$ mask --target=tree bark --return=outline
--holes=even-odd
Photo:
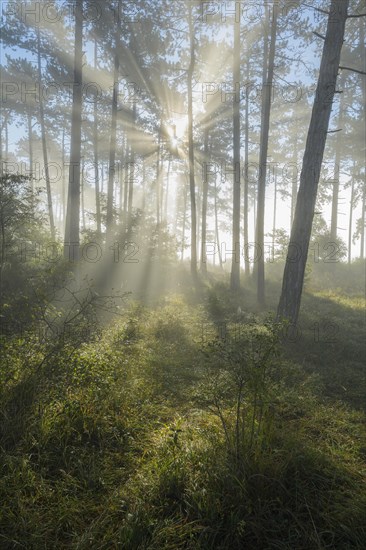
[[[51,185],[50,181],[48,159],[47,144],[45,122],[44,109],[42,93],[39,93],[39,108],[41,132],[42,149],[43,153],[44,167],[46,185],[47,201],[51,237],[53,241],[55,238],[55,228],[53,211]],[[40,35],[40,29],[38,25],[37,32],[37,54],[38,76],[39,84],[41,87],[42,79],[41,54]]]
[[[366,187],[364,184],[363,188],[362,197],[362,201],[361,222],[361,235],[360,244],[360,259],[363,260],[365,255],[365,228],[366,200]]]
[[[135,155],[133,147],[131,147],[131,152],[130,169],[129,174],[128,197],[128,231],[130,231],[132,222],[132,216],[133,196],[134,188],[135,166]],[[133,107],[133,122],[134,120],[133,130],[135,129],[136,119],[136,103],[134,100]]]
[[[159,133],[158,138],[157,160],[156,175],[156,219],[158,231],[159,231],[160,221],[160,194],[161,160],[161,141],[162,125],[162,121],[160,121]]]
[[[96,219],[97,234],[100,239],[101,233],[101,215],[100,192],[99,169],[99,158],[98,135],[98,114],[97,97],[96,93],[93,109],[93,137],[94,159],[95,188]],[[98,48],[97,39],[95,39],[94,46],[94,67],[95,73],[97,70],[97,60]]]
[[[188,90],[188,140],[189,176],[190,197],[191,209],[191,275],[195,281],[197,278],[197,230],[196,207],[195,181],[194,164],[194,153],[193,130],[193,96],[192,84],[195,61],[194,32],[192,18],[192,6],[189,5],[188,21],[189,25],[190,55],[190,61],[188,71],[188,80],[187,84]]]
[[[27,113],[28,133],[29,157],[29,162],[30,166],[29,171],[29,175],[31,179],[31,185],[32,193],[34,190],[34,184],[33,175],[34,163],[33,142],[32,118],[32,113],[30,109],[27,109]]]
[[[278,3],[274,3],[272,13],[271,36],[268,64],[268,71],[267,80],[264,84],[263,88],[262,105],[262,118],[259,165],[258,196],[256,234],[256,243],[259,250],[259,255],[257,263],[257,300],[259,305],[263,307],[265,303],[264,241],[265,193],[267,164],[269,133],[271,102],[274,65],[276,37],[277,31]]]
[[[338,214],[339,191],[340,181],[340,173],[341,151],[341,146],[342,142],[341,138],[342,132],[338,132],[336,139],[335,166],[334,164],[334,177],[332,193],[332,202],[331,225],[330,237],[332,242],[335,242],[337,238]],[[344,98],[344,94],[342,92],[339,106],[338,129],[342,129],[343,121]],[[344,87],[343,86],[343,78],[340,78],[340,88]]]
[[[361,225],[361,244],[360,257],[363,261],[365,254],[365,223],[366,211],[365,213],[366,205],[366,186],[365,175],[364,173],[362,202]],[[359,36],[361,48],[365,43],[365,20],[361,18],[359,25]],[[362,86],[363,107],[365,111],[366,93],[366,79],[364,76],[361,86]],[[366,60],[364,55],[363,58],[363,65],[366,73]]]
[[[348,264],[351,264],[352,252],[352,233],[353,219],[354,197],[354,177],[352,174],[351,193],[350,201],[349,214],[349,222],[348,243]],[[353,168],[353,172],[354,174],[355,165],[355,161],[354,163]]]
[[[244,255],[245,275],[250,275],[249,244],[249,176],[248,172],[249,164],[249,89],[246,90],[245,107],[245,126],[244,130],[245,152],[245,160],[244,183]],[[249,55],[247,55],[246,76],[248,84],[250,76],[249,70],[250,68]]]
[[[111,130],[110,137],[109,160],[108,186],[107,191],[107,202],[106,227],[107,241],[112,231],[112,227],[114,222],[113,213],[115,169],[116,147],[117,121],[117,109],[118,103],[119,81],[120,51],[120,35],[121,31],[120,18],[120,10],[117,8],[117,25],[115,37],[114,73],[113,78],[112,110],[111,117]]]
[[[215,225],[215,233],[217,246],[219,261],[220,268],[223,269],[223,265],[221,251],[221,246],[219,232],[218,216],[217,199],[217,185],[216,174],[215,177],[215,184],[214,203]]]
[[[233,68],[233,88],[235,91],[233,101],[233,165],[234,170],[233,177],[233,214],[232,237],[232,255],[231,278],[230,282],[231,290],[238,290],[240,287],[240,197],[240,187],[241,183],[240,172],[240,56],[240,22],[241,14],[239,8],[239,14],[236,9],[233,25],[234,29]],[[236,93],[239,86],[239,93]]]
[[[85,180],[84,176],[85,166],[84,158],[83,157],[81,168],[81,211],[82,225],[82,229],[84,232],[86,228],[85,209]]]
[[[182,236],[181,257],[181,261],[183,262],[184,257],[185,237],[186,222],[187,214],[187,188],[186,183],[184,180],[183,195],[184,200],[183,209],[183,213],[182,232]]]
[[[169,191],[170,185],[171,165],[171,155],[169,156],[166,183],[166,189],[164,203],[164,219],[167,226],[168,224],[168,211]]]
[[[206,241],[207,239],[207,214],[208,192],[208,176],[207,172],[208,152],[208,128],[209,127],[205,126],[204,131],[204,151],[203,156],[206,169],[203,170],[202,195],[201,235],[201,247],[200,270],[204,277],[208,276],[207,275],[207,253],[206,255],[207,245]]]
[[[64,229],[65,232],[66,220],[66,206],[67,202],[66,183],[66,172],[65,170],[66,166],[65,143],[65,136],[66,132],[65,130],[65,126],[63,126],[62,139],[62,193],[61,191],[62,197],[62,218]]]
[[[272,238],[272,253],[274,252],[275,244],[276,221],[277,207],[277,175],[275,172],[274,177],[274,198],[273,213],[273,217]]]
[[[298,175],[297,170],[298,148],[298,120],[296,119],[295,133],[295,137],[294,150],[293,159],[294,171],[292,179],[291,198],[291,226],[294,219],[295,208],[297,196],[297,187]]]
[[[64,254],[66,259],[74,261],[79,261],[80,235],[80,175],[81,153],[81,135],[82,113],[82,59],[83,55],[82,46],[83,20],[83,0],[76,0],[75,20],[74,77],[72,115],[69,176],[68,189],[68,201],[66,219],[64,250]]]
[[[335,92],[341,52],[344,36],[349,0],[332,0],[323,50],[316,92],[304,155],[294,219],[283,278],[282,290],[277,313],[277,318],[286,318],[293,324],[297,324],[301,300],[305,270],[311,233],[319,180],[332,107]]]

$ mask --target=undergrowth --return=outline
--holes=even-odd
[[[294,351],[294,343],[283,342],[283,329],[268,316],[244,311],[245,296],[240,312],[225,300],[225,287],[211,291],[198,307],[175,295],[150,308],[131,303],[116,322],[82,342],[42,342],[35,332],[20,336],[3,336],[0,400],[0,548],[146,549],[167,550],[184,549],[338,549],[365,548],[366,532],[366,458],[365,419],[357,392],[348,399],[342,399],[338,389],[332,393],[335,379],[347,385],[341,362],[333,365],[333,374],[321,367],[328,354],[350,361],[348,347],[340,331],[337,351],[332,345],[309,349],[306,332]],[[327,305],[338,315],[345,306],[350,320],[359,313],[340,300],[334,305],[328,298]],[[359,342],[361,326],[351,322],[346,332]],[[305,323],[311,324],[311,310],[304,310]]]

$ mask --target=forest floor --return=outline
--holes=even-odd
[[[297,550],[366,548],[366,435],[365,304],[363,296],[312,290],[305,292],[299,328],[277,327],[269,314],[256,311],[254,292],[248,287],[234,297],[222,282],[195,296],[190,293],[169,296],[148,307],[132,301],[119,320],[76,349],[68,340],[61,343],[40,342],[35,336],[3,340],[0,400],[0,500],[0,548],[55,549],[71,548],[172,550],[179,549],[280,549]],[[268,311],[274,310],[279,287],[269,285]]]

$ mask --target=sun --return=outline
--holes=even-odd
[[[169,132],[172,139],[172,141],[180,140],[184,138],[187,130],[188,124],[188,117],[186,116],[182,116],[178,117],[175,117],[171,119],[170,124],[170,130]]]

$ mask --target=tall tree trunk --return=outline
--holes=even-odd
[[[332,195],[332,202],[331,225],[330,238],[332,242],[335,242],[337,238],[338,212],[339,191],[340,181],[340,172],[341,150],[342,141],[341,138],[342,133],[339,131],[336,138],[336,149],[335,156],[334,175]],[[344,110],[344,94],[342,93],[340,99],[338,121],[338,129],[342,130]],[[344,78],[341,77],[339,85],[342,89],[344,82]]]
[[[257,264],[257,300],[259,305],[263,307],[265,303],[264,240],[265,193],[269,134],[271,102],[274,66],[275,50],[277,28],[278,4],[274,2],[272,13],[271,36],[268,64],[268,71],[267,80],[263,87],[262,106],[262,115],[263,113],[261,128],[259,167],[258,192],[257,222],[256,225],[256,243],[260,252]]]
[[[233,214],[232,237],[232,260],[230,286],[232,291],[240,289],[240,187],[241,183],[240,172],[240,93],[236,94],[237,86],[240,90],[240,23],[241,16],[240,9],[240,3],[236,3],[236,11],[233,24],[234,28],[233,65],[233,88],[235,92],[233,100],[233,163],[234,167],[233,180]]]
[[[291,198],[291,226],[294,218],[295,209],[297,194],[297,183],[298,177],[297,170],[298,148],[298,119],[296,119],[295,125],[294,148],[293,159],[294,171],[292,179]]]
[[[220,268],[223,269],[223,265],[221,251],[221,245],[219,235],[218,215],[217,200],[217,180],[215,175],[215,184],[214,203],[215,225],[215,235],[217,246],[219,261]]]
[[[142,160],[142,200],[141,207],[143,216],[145,217],[145,211],[146,191],[146,160],[145,155]]]
[[[275,242],[276,224],[277,204],[277,175],[275,171],[274,176],[274,195],[273,216],[272,237],[272,253],[274,252]]]
[[[4,176],[3,175],[3,142],[2,135],[3,127],[5,123],[5,121],[3,121],[0,125],[0,177]]]
[[[304,155],[294,220],[292,228],[282,285],[282,291],[277,312],[278,318],[288,318],[292,324],[297,324],[301,300],[305,270],[311,233],[319,179],[336,85],[340,57],[344,36],[349,0],[332,0],[331,3],[316,92]],[[290,251],[295,247],[295,253]]]
[[[63,126],[62,137],[62,217],[64,229],[65,232],[66,216],[67,193],[66,190],[66,165],[65,142],[65,137],[66,131],[65,126]]]
[[[85,176],[84,178],[85,164],[84,159],[83,157],[81,168],[81,209],[82,225],[82,229],[84,232],[86,228],[85,209]]]
[[[254,236],[256,233],[256,218],[257,220],[256,211],[256,207],[257,203],[254,197],[253,208],[253,224]],[[257,267],[257,265],[255,261],[253,268],[253,275],[255,275]]]
[[[206,169],[203,170],[202,195],[202,217],[201,224],[202,222],[201,237],[201,246],[200,269],[204,276],[207,276],[207,256],[206,252],[207,248],[206,246],[207,234],[207,214],[208,192],[208,176],[207,172],[208,152],[208,129],[207,124],[204,129],[204,161]]]
[[[160,121],[159,133],[158,138],[157,160],[156,175],[156,213],[157,227],[159,232],[160,220],[160,188],[161,166],[161,141],[162,125],[162,121]]]
[[[95,94],[95,97],[93,109],[93,142],[94,164],[95,186],[96,219],[97,231],[98,239],[101,235],[101,215],[100,192],[99,169],[99,157],[98,134],[98,115],[97,94]],[[97,40],[95,37],[94,46],[94,69],[96,74],[98,64],[97,60],[98,54],[98,45]]]
[[[6,160],[8,160],[9,154],[9,120],[9,116],[10,115],[6,116],[5,125],[5,156]]]
[[[170,184],[171,164],[171,156],[170,154],[168,162],[168,166],[166,182],[165,202],[164,205],[164,219],[167,225],[168,223],[168,211],[169,191]]]
[[[121,220],[123,220],[123,204],[124,182],[124,171],[123,167],[125,163],[126,159],[126,137],[124,134],[122,144],[122,150],[121,154],[122,162],[121,170],[119,172],[119,211]]]
[[[44,166],[45,179],[46,183],[47,202],[51,236],[54,241],[55,238],[55,228],[53,211],[51,187],[50,181],[48,160],[47,143],[45,123],[44,109],[42,93],[39,93],[39,108],[41,131],[41,136]],[[42,79],[41,54],[40,33],[40,29],[38,25],[37,32],[37,54],[38,76],[39,84],[41,87]]]
[[[361,222],[361,227],[360,252],[360,259],[363,260],[365,256],[365,228],[366,200],[366,187],[364,184],[362,194],[362,201]]]
[[[130,147],[126,138],[125,158],[124,177],[124,186],[123,209],[123,218],[124,230],[126,234],[128,230],[128,190],[129,186],[130,158]]]
[[[196,216],[197,238],[196,242],[197,248],[197,262],[200,256],[201,244],[201,239],[200,241],[201,235],[201,223],[202,201],[202,196],[200,186],[197,186],[196,191]]]
[[[363,180],[363,189],[362,202],[361,225],[361,250],[360,256],[363,261],[365,254],[365,221],[366,214],[365,210],[366,208],[366,176],[364,173]],[[365,43],[365,19],[361,17],[359,24],[359,41],[362,48]],[[363,76],[362,86],[363,108],[363,114],[365,113],[366,93],[366,77]],[[363,54],[363,70],[366,71],[366,60]]]
[[[188,90],[188,139],[189,175],[190,193],[191,215],[191,273],[194,280],[197,280],[197,231],[196,208],[195,180],[194,165],[194,153],[193,130],[193,92],[192,85],[195,62],[194,29],[192,19],[192,6],[190,3],[188,16],[189,22],[190,60],[188,71],[188,80],[187,84]]]
[[[182,262],[184,258],[185,238],[186,221],[187,215],[187,188],[186,183],[184,180],[183,195],[184,199],[183,210],[183,214],[182,233],[182,237],[181,256],[181,260]]]
[[[245,126],[244,130],[245,152],[245,160],[244,183],[244,256],[245,274],[250,275],[249,246],[249,176],[248,172],[249,164],[249,89],[246,90],[245,105]],[[250,73],[250,69],[249,54],[247,53],[246,80],[249,84]]]
[[[83,55],[82,46],[83,20],[83,0],[75,0],[76,4],[75,17],[74,79],[72,112],[69,177],[68,188],[68,201],[66,218],[65,241],[64,253],[66,258],[75,261],[79,261],[80,235],[80,184],[81,144],[82,102],[82,59]]]
[[[348,242],[348,264],[351,264],[352,254],[352,235],[353,219],[354,197],[354,176],[352,175],[351,192],[349,211],[349,221]],[[353,167],[353,171],[352,173],[353,175],[355,170],[355,162],[354,160]]]
[[[29,157],[29,162],[30,166],[29,173],[30,177],[32,180],[32,190],[33,188],[33,171],[34,167],[33,140],[32,119],[32,115],[30,110],[28,108],[27,112],[28,134]]]
[[[34,190],[34,180],[33,178],[34,174],[33,172],[34,168],[34,164],[33,141],[32,118],[32,114],[30,109],[27,109],[27,113],[28,135],[29,157],[29,162],[30,166],[29,171],[29,175],[31,179],[31,185],[32,193]],[[32,198],[32,208],[34,208],[34,203]]]
[[[104,163],[102,160],[101,165],[101,173],[100,188],[100,192],[102,196],[104,192],[104,186],[105,174],[105,170]]]
[[[131,153],[130,170],[129,177],[128,200],[128,230],[132,229],[131,228],[132,218],[133,193],[134,189],[135,164],[135,156],[134,149],[135,148],[131,147]],[[136,103],[134,100],[133,108],[133,112],[134,130],[136,123]]]
[[[106,228],[107,240],[111,233],[114,221],[113,216],[114,189],[115,171],[116,146],[117,122],[117,111],[118,103],[119,81],[120,51],[121,26],[120,21],[120,10],[117,8],[117,24],[115,36],[114,72],[113,77],[112,109],[111,118],[110,148],[109,149],[109,170],[108,177],[107,200]]]

